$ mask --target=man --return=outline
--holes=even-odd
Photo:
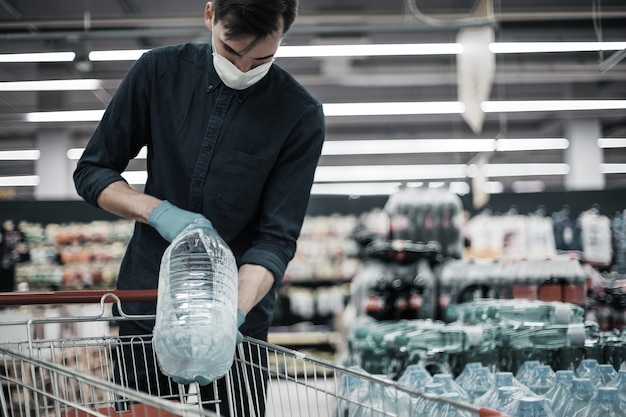
[[[158,48],[144,54],[131,68],[115,94],[76,168],[74,179],[78,193],[88,202],[110,212],[137,221],[120,269],[117,289],[157,288],[160,259],[169,242],[197,217],[207,217],[233,251],[238,265],[238,301],[240,332],[266,341],[277,290],[286,267],[293,256],[310,195],[310,190],[325,134],[324,116],[321,104],[273,60],[280,43],[297,15],[297,0],[216,0],[206,4],[204,14],[206,26],[212,33],[212,44],[188,44]],[[143,146],[147,146],[147,179],[143,193],[133,190],[120,175]],[[153,323],[120,321],[120,336],[151,333]],[[126,314],[155,314],[155,303],[125,303],[123,307]]]

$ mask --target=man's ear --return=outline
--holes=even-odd
[[[211,31],[213,30],[213,17],[214,11],[212,2],[207,2],[205,7],[204,14],[205,24],[207,28]]]

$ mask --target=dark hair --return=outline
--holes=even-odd
[[[254,37],[256,42],[263,39],[280,29],[280,17],[283,16],[283,34],[289,30],[295,19],[298,11],[298,0],[214,0],[214,18],[215,22],[220,22],[226,30],[226,36],[231,39],[235,39],[243,37]]]

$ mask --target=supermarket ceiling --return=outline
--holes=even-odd
[[[380,177],[360,179],[368,184],[382,180],[388,164],[406,167],[410,182],[472,182],[472,174],[437,175],[481,160],[496,166],[533,163],[550,164],[557,168],[566,162],[565,152],[559,144],[556,149],[505,151],[495,147],[493,139],[564,138],[583,122],[598,129],[598,137],[626,139],[626,61],[623,57],[626,38],[626,5],[623,0],[492,0],[493,14],[475,8],[475,0],[301,0],[300,16],[286,38],[282,50],[298,55],[287,47],[314,45],[380,45],[390,56],[361,51],[355,46],[337,56],[280,56],[276,60],[327,105],[328,143],[355,140],[437,139],[444,148],[410,148],[404,143],[391,141],[387,147],[356,156],[353,152],[369,148],[360,143],[331,149],[321,158],[320,167],[364,167],[383,166]],[[96,1],[0,0],[0,55],[45,52],[74,52],[74,62],[0,62],[0,150],[36,149],[51,131],[61,131],[71,139],[71,147],[83,147],[97,123],[93,121],[38,122],[31,115],[48,111],[103,110],[133,60],[87,59],[90,52],[113,50],[141,50],[174,43],[210,41],[210,36],[203,23],[203,1],[129,0]],[[492,172],[490,179],[510,191],[514,184],[541,188],[540,180],[547,191],[565,189],[565,175],[526,175]],[[78,79],[97,80],[97,85],[76,91],[41,91],[43,87],[6,84],[19,81],[68,80],[76,88]],[[569,52],[510,51],[522,42],[593,43],[589,51],[579,45]],[[613,105],[592,109],[527,108],[537,101],[565,101],[586,107],[590,100],[615,101]],[[0,176],[33,175],[35,161],[1,161]],[[398,53],[390,52],[393,44],[436,44],[436,50],[409,56],[407,46]],[[602,150],[605,164],[626,163],[626,148],[613,147]],[[332,105],[338,103],[379,103],[363,115],[354,115]],[[626,173],[605,173],[606,188],[626,188]],[[442,139],[490,139],[492,141],[466,147]],[[484,55],[490,37],[502,47]],[[504,108],[512,102],[523,102],[524,112]],[[33,188],[21,187],[17,196],[29,197]],[[404,103],[399,110],[389,108],[389,103]],[[607,42],[606,50],[597,50],[598,42]],[[129,168],[142,167],[139,160]],[[407,112],[406,103],[416,103]],[[413,172],[410,167],[427,166]]]

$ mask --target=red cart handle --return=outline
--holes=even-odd
[[[98,303],[103,302],[117,302],[118,299],[123,302],[156,301],[157,297],[157,289],[148,289],[146,290],[86,290],[64,291],[38,292],[12,292],[0,293],[0,305],[32,305],[55,304]]]

